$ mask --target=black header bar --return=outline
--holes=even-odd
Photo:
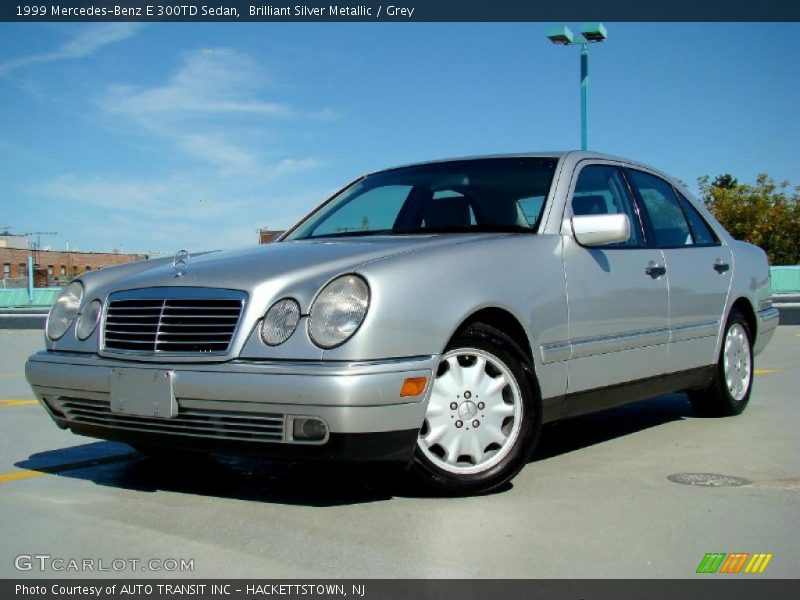
[[[421,600],[533,600],[624,600],[629,598],[655,600],[697,599],[710,600],[764,600],[798,598],[800,583],[796,580],[762,580],[743,576],[735,579],[710,576],[688,580],[371,580],[307,580],[303,581],[279,580],[172,580],[74,579],[0,580],[0,595],[3,599],[52,600],[85,600],[90,597],[105,600],[278,600]]]
[[[152,22],[401,22],[504,22],[597,21],[627,22],[640,21],[705,21],[714,22],[757,21],[800,21],[800,3],[789,0],[672,0],[665,2],[642,0],[398,0],[395,4],[384,0],[269,0],[250,2],[234,0],[212,0],[206,3],[150,0],[51,0],[47,1],[7,0],[0,4],[0,21],[35,22],[78,21],[116,22],[127,21]]]

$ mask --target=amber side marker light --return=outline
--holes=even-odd
[[[408,378],[405,380],[401,389],[400,396],[403,397],[417,396],[424,392],[427,382],[427,377],[416,377],[414,378]]]

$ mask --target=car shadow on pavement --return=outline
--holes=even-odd
[[[88,481],[100,485],[144,492],[163,491],[267,503],[321,507],[348,505],[389,500],[395,497],[432,497],[405,478],[400,467],[383,464],[360,464],[277,461],[216,455],[181,456],[171,460],[149,457],[139,453],[126,444],[107,441],[96,441],[37,453],[15,464],[17,468]],[[671,394],[545,426],[538,446],[530,462],[544,460],[670,422],[693,417],[693,410],[684,394]],[[507,484],[492,493],[502,493],[512,488],[514,484]]]
[[[271,503],[324,507],[390,500],[397,486],[393,476],[401,474],[395,470],[381,471],[376,466],[306,462],[300,463],[218,455],[200,455],[172,460],[152,458],[137,452],[126,444],[98,441],[34,454],[14,465],[19,468],[88,481],[100,485],[145,492],[163,491]]]
[[[531,458],[530,463],[551,458],[671,422],[696,417],[693,408],[685,394],[668,394],[591,414],[572,418],[543,426],[539,443]]]

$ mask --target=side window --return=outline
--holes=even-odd
[[[700,214],[690,201],[681,195],[681,201],[686,215],[689,221],[696,245],[718,245],[719,241],[714,233]]]
[[[574,216],[601,214],[626,214],[630,221],[631,235],[628,241],[608,245],[603,247],[636,247],[645,245],[638,217],[634,209],[634,205],[629,193],[628,188],[619,168],[608,165],[590,165],[585,167],[580,171],[571,202],[572,211]]]
[[[694,241],[687,222],[678,200],[671,185],[660,178],[637,170],[629,170],[633,185],[637,189],[654,231],[656,244],[660,247],[676,247],[693,245]]]

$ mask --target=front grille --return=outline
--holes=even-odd
[[[109,402],[105,401],[64,397],[56,397],[50,401],[70,422],[134,431],[169,434],[237,441],[272,442],[283,442],[285,419],[283,415],[252,412],[179,408],[179,415],[169,419],[122,415],[111,412]]]
[[[106,349],[140,353],[223,353],[227,352],[239,321],[243,306],[243,298],[136,298],[116,299],[112,297],[107,309],[104,332],[104,345]]]

